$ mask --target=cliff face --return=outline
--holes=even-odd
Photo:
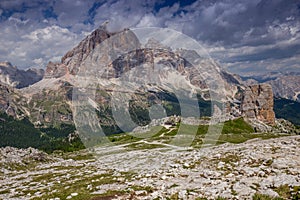
[[[268,81],[267,83],[271,85],[275,96],[284,98],[300,102],[300,76],[298,75],[287,75],[285,76],[281,76],[273,80]]]
[[[88,36],[83,40],[75,47],[64,55],[62,58],[60,63],[55,63],[49,62],[46,68],[45,76],[43,77],[48,78],[56,78],[61,77],[67,74],[75,75],[78,71],[79,67],[81,63],[89,54],[95,47],[97,45],[114,34],[115,33],[110,33],[106,31],[105,27],[100,27],[94,31]]]
[[[275,114],[273,110],[273,93],[272,88],[270,85],[266,84],[260,84],[258,85],[254,85],[246,87],[246,88],[243,95],[241,105],[241,111],[243,116],[249,119],[257,119],[269,125],[274,125],[275,123]]]
[[[22,118],[25,114],[29,114],[26,111],[27,104],[27,99],[16,89],[10,86],[0,83],[0,112],[4,112],[11,116],[15,118]]]
[[[275,97],[288,99],[291,100],[300,102],[300,73],[298,72],[271,72],[271,73],[253,76],[246,77],[242,77],[243,81],[244,79],[244,84],[249,85],[263,83],[270,84],[272,87],[273,92]]]
[[[14,66],[12,66],[12,64],[8,62],[0,62],[0,82],[1,82],[8,85],[13,87],[20,88],[26,87],[39,81],[43,78],[44,72],[44,70],[40,69],[35,69],[21,70]]]

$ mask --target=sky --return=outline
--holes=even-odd
[[[125,28],[146,27],[158,27],[175,29],[197,40],[209,53],[212,58],[220,63],[221,67],[231,72],[243,75],[263,73],[277,71],[290,72],[300,72],[300,0],[193,0],[181,1],[147,0],[143,1],[123,0],[111,0],[107,1],[93,0],[0,0],[0,61],[8,61],[19,68],[24,69],[31,67],[45,68],[49,61],[59,61],[64,54],[78,44],[81,40],[105,21],[109,20],[108,28],[112,31],[117,31]]]

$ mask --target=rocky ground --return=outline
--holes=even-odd
[[[300,198],[300,136],[288,136],[265,140],[255,139],[239,144],[227,144],[199,149],[181,149],[172,147],[128,150],[125,145],[115,146],[108,148],[99,148],[94,150],[94,156],[85,151],[64,155],[46,155],[33,149],[19,150],[7,147],[1,149],[0,154],[1,166],[0,179],[0,199],[140,199],[199,199],[203,198],[214,199],[249,199],[263,197],[280,197],[284,199]]]

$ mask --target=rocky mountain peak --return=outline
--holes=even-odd
[[[63,56],[61,60],[61,63],[68,64],[71,62],[73,56],[80,56],[83,60],[85,54],[86,56],[90,51],[94,49],[97,44],[99,44],[106,39],[110,37],[113,33],[108,32],[105,27],[101,26],[99,28],[95,30],[83,40],[74,48]]]
[[[199,88],[203,91],[207,91],[208,87],[202,76],[198,76],[199,72],[194,66],[185,59],[185,57],[194,58],[198,58],[196,52],[184,49],[173,51],[169,48],[165,46],[155,39],[149,38],[146,44],[134,51],[129,52],[125,55],[123,55],[120,47],[119,57],[110,63],[106,60],[100,60],[109,58],[110,51],[104,47],[99,46],[100,43],[116,34],[116,32],[110,32],[106,29],[107,21],[80,42],[79,44],[63,56],[60,63],[49,62],[45,74],[45,78],[59,78],[69,74],[76,75],[83,63],[90,59],[95,62],[108,64],[106,71],[100,73],[105,74],[105,79],[117,79],[121,77],[123,72],[124,74],[134,68],[144,64],[154,65],[156,63],[170,67],[176,70],[181,74],[186,77],[187,85],[190,84]],[[232,113],[239,113],[233,116],[238,117],[242,116],[246,118],[258,120],[270,125],[275,124],[275,116],[273,110],[273,97],[272,88],[266,84],[250,86],[243,86],[240,78],[222,70],[217,63],[209,61],[204,58],[200,57],[203,74],[208,74],[206,80],[210,80],[210,69],[215,69],[220,75],[220,80],[224,81],[225,92],[225,97],[224,101],[235,102],[239,102],[235,107],[237,111]],[[139,42],[134,33],[130,34],[121,35],[117,43],[123,47],[127,47],[132,42],[138,46]],[[171,81],[168,79],[175,79],[166,73],[161,77],[166,77],[162,81]],[[209,100],[209,94],[203,92],[202,96],[205,100]],[[108,56],[100,56],[99,52]],[[135,81],[139,78],[135,76]],[[212,91],[217,93],[221,91]]]
[[[69,73],[70,74],[75,75],[78,71],[78,69],[81,63],[90,53],[96,46],[106,39],[110,37],[116,33],[109,32],[106,28],[106,24],[102,24],[99,28],[95,30],[89,35],[85,38],[75,47],[71,50],[66,53],[62,58],[60,63],[57,63],[49,62],[46,68],[45,78],[53,78],[53,77],[57,78]]]
[[[6,61],[2,62],[0,62],[0,66],[2,67],[13,68],[13,66],[10,62]]]
[[[298,72],[271,72],[266,74],[265,74],[242,77],[244,84],[249,85],[261,83],[266,83],[271,85],[274,93],[274,96],[300,102],[300,73]]]
[[[11,64],[12,63],[5,61],[7,62],[0,62],[0,82],[13,87],[20,88],[26,87],[37,82],[42,79],[44,74],[44,70],[42,69],[31,69],[23,70],[19,69]]]

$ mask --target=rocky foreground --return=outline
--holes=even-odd
[[[274,139],[264,140],[255,139],[238,145],[227,144],[199,149],[184,150],[170,147],[127,151],[121,146],[115,146],[108,148],[98,148],[93,152],[97,155],[93,157],[86,152],[75,153],[68,155],[44,155],[32,149],[18,150],[9,147],[1,149],[0,154],[1,166],[0,179],[0,199],[156,199],[198,199],[202,198],[215,199],[221,197],[228,199],[252,199],[254,195],[258,197],[264,194],[273,197],[281,197],[285,199],[300,198],[300,136],[289,136]]]

